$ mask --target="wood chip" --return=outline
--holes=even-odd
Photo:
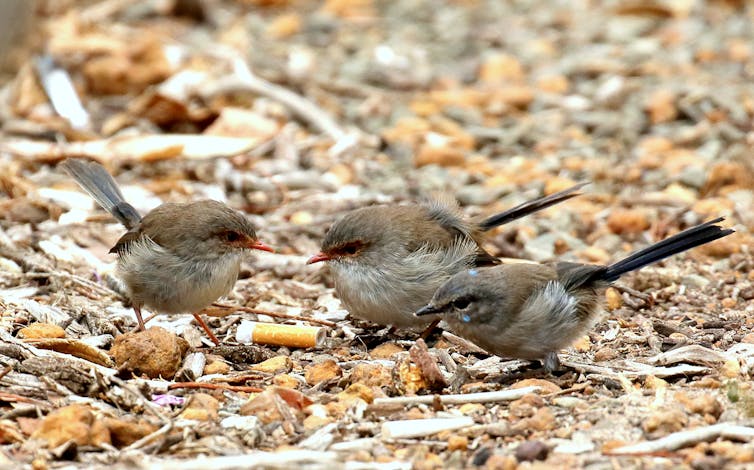
[[[416,342],[409,350],[409,354],[412,360],[419,368],[422,375],[431,389],[441,389],[449,385],[439,368],[434,357],[430,353],[424,340],[420,338]]]

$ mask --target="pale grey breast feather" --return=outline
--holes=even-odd
[[[550,324],[554,323],[571,322],[576,318],[576,312],[578,301],[574,296],[567,292],[562,283],[552,280],[547,282],[544,288],[540,289],[529,297],[522,308],[522,313],[521,318],[524,319],[541,316],[545,316],[550,317]]]
[[[547,325],[546,330],[538,331],[531,340],[531,346],[538,345],[538,352],[543,357],[547,353],[556,351],[571,344],[576,337],[584,330],[577,325],[584,320],[577,315],[578,299],[567,291],[559,281],[552,280],[547,282],[545,286],[528,298],[522,309],[519,322]],[[537,347],[533,347],[531,353],[535,352]],[[527,329],[522,327],[522,331]]]
[[[545,359],[549,354],[568,346],[584,329],[576,327],[583,320],[577,315],[578,299],[569,293],[559,281],[548,281],[545,285],[533,292],[523,305],[518,313],[504,331],[498,331],[494,322],[473,325],[455,320],[451,325],[455,333],[471,341],[484,349],[499,355],[529,359]],[[500,285],[501,295],[506,295],[505,286]],[[535,329],[531,325],[545,325]]]
[[[118,265],[118,270],[128,287],[133,301],[162,312],[171,313],[193,312],[205,307],[231,290],[237,278],[240,264],[240,256],[234,253],[194,260],[189,263],[164,248],[146,236],[144,236],[129,244],[127,249],[120,254]]]
[[[428,302],[436,289],[453,274],[471,266],[477,249],[476,243],[469,239],[460,239],[447,250],[433,248],[427,245],[414,252],[402,256],[398,253],[391,253],[392,260],[386,260],[382,265],[397,266],[393,270],[387,271],[362,264],[345,262],[331,264],[336,279],[336,290],[347,309],[355,316],[384,324],[406,325],[428,323],[427,319],[413,316],[413,312]]]
[[[174,257],[160,245],[155,242],[148,236],[142,234],[142,236],[126,245],[124,250],[120,252],[118,261],[120,268],[125,271],[132,271],[142,269],[143,265],[145,264],[143,260],[151,260],[154,258],[158,258],[166,260],[174,259],[176,266],[180,260]]]

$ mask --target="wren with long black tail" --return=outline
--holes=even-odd
[[[561,262],[550,264],[511,264],[492,267],[467,269],[453,276],[437,290],[429,304],[417,311],[416,316],[440,314],[452,331],[491,353],[505,357],[542,360],[547,370],[556,370],[559,364],[557,352],[571,344],[590,329],[598,317],[605,289],[622,275],[682,252],[724,237],[735,231],[716,225],[724,219],[722,217],[688,229],[639,251],[609,266]]]
[[[483,234],[493,228],[578,196],[585,182],[553,194],[528,201],[505,211],[480,220],[470,220],[462,216],[456,202],[445,198],[434,199],[422,204],[370,206],[349,212],[336,222],[328,231],[321,246],[321,252],[311,257],[307,263],[328,262],[335,281],[336,293],[352,316],[380,324],[403,328],[425,327],[437,318],[413,316],[414,311],[429,301],[437,288],[452,275],[467,268],[500,264],[499,260],[482,249]]]

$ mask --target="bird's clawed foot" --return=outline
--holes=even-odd
[[[561,364],[556,352],[548,352],[542,361],[541,361],[544,368],[547,373],[552,373],[560,369]]]

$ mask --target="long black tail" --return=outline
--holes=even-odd
[[[583,182],[559,192],[543,197],[528,201],[498,214],[491,216],[480,223],[480,227],[483,231],[487,231],[493,228],[510,222],[517,219],[559,203],[565,201],[581,194],[578,190],[589,183]]]
[[[622,275],[628,272],[633,271],[668,257],[726,236],[735,231],[731,229],[724,229],[716,224],[724,220],[723,216],[688,229],[657,243],[638,251],[619,261],[607,267],[600,277],[605,280],[611,282],[616,280]]]
[[[123,224],[129,230],[139,224],[141,217],[133,206],[126,202],[116,182],[103,166],[95,162],[79,159],[67,159],[59,165],[76,180],[79,185],[102,207],[109,212]]]

